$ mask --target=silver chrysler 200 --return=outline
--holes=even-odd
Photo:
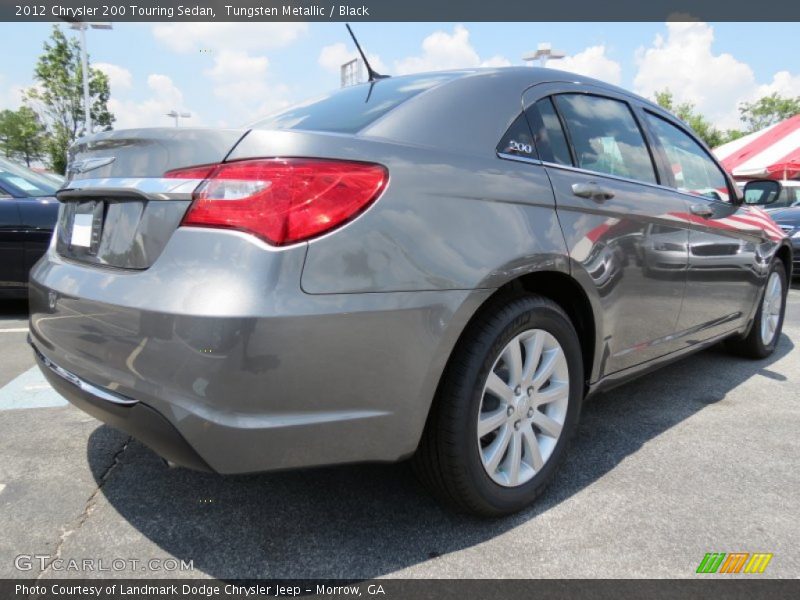
[[[780,336],[792,259],[791,246],[780,228],[758,206],[749,206],[706,147],[675,117],[640,97],[594,80],[550,69],[510,68],[456,71],[389,78],[345,89],[294,107],[243,130],[147,129],[100,133],[78,141],[71,151],[69,181],[58,194],[61,214],[49,250],[31,272],[31,345],[50,383],[79,408],[139,439],[173,464],[227,474],[365,461],[396,461],[412,457],[418,474],[437,496],[464,511],[496,516],[521,509],[540,494],[562,460],[586,396],[718,342],[754,359],[770,355]]]

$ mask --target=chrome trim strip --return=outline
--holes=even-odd
[[[498,152],[497,151],[496,156],[502,159],[531,164],[540,165],[540,167],[543,163],[542,160],[504,153]]]
[[[496,154],[499,158],[513,161],[542,166],[548,168],[553,168],[586,175],[610,179],[645,186],[678,194],[681,196],[697,201],[698,199],[703,200],[721,202],[729,204],[730,202],[687,193],[666,185],[638,180],[605,173],[557,163],[498,152]]]
[[[498,152],[497,157],[504,159],[568,171],[591,176],[595,176],[635,184],[651,187],[676,193],[696,199],[705,197],[687,194],[675,188],[655,183],[646,182],[642,181],[585,169],[563,164],[557,163]]]
[[[546,167],[554,168],[582,174],[604,178],[651,187],[678,193],[683,193],[674,188],[655,183],[643,181],[595,171],[558,163],[554,163],[547,161],[542,161],[542,165]]]
[[[57,197],[68,196],[79,196],[84,190],[87,194],[96,197],[106,191],[108,195],[130,193],[145,197],[149,200],[192,200],[192,194],[202,181],[202,179],[181,179],[157,177],[158,178],[115,178],[81,179],[69,182],[57,193]]]
[[[93,385],[54,363],[40,352],[33,343],[29,339],[29,342],[37,357],[41,360],[43,364],[55,374],[77,387],[82,391],[99,399],[123,406],[131,406],[137,404],[139,401],[117,394],[113,393]]]
[[[718,200],[704,196],[691,194],[669,186],[661,184],[648,182],[585,169],[567,165],[545,161],[541,161],[542,166],[546,167],[559,169],[582,174],[615,180],[645,186],[678,194],[693,201],[704,200],[711,202],[720,202],[726,204],[732,204],[730,201]]]

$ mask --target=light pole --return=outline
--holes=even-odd
[[[71,22],[69,28],[80,31],[80,43],[83,80],[84,109],[85,113],[84,118],[84,135],[88,135],[92,133],[91,110],[89,87],[88,54],[87,50],[86,31],[90,26],[93,29],[112,29],[112,23],[101,23]]]
[[[527,62],[531,62],[536,60],[540,60],[540,66],[545,68],[549,59],[560,59],[566,56],[565,52],[558,50],[553,50],[551,45],[549,42],[539,43],[536,51],[528,53],[522,56],[522,59]]]
[[[179,128],[179,119],[182,118],[186,119],[192,116],[190,112],[179,112],[176,110],[172,110],[168,113],[166,113],[166,116],[171,117],[175,119],[175,126]]]

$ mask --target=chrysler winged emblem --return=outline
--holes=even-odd
[[[90,171],[110,164],[116,159],[113,155],[109,157],[101,157],[89,158],[78,161],[71,162],[68,166],[66,175],[71,176]]]

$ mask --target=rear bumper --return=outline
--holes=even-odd
[[[43,364],[46,359],[97,389],[137,402],[128,407],[109,406],[62,378],[53,384],[68,399],[99,419],[130,433],[173,462],[192,466],[192,462],[220,473],[240,473],[363,461],[395,461],[411,454],[417,446],[443,367],[464,325],[491,290],[308,295],[299,288],[305,246],[276,251],[263,248],[247,236],[223,231],[179,229],[154,265],[145,271],[119,271],[72,263],[50,251],[30,273],[31,338]]]
[[[189,444],[172,424],[158,412],[145,404],[97,387],[67,371],[42,355],[29,338],[38,365],[47,380],[57,392],[78,408],[100,420],[134,437],[152,449],[163,458],[180,466],[202,471],[211,471],[211,469]]]

